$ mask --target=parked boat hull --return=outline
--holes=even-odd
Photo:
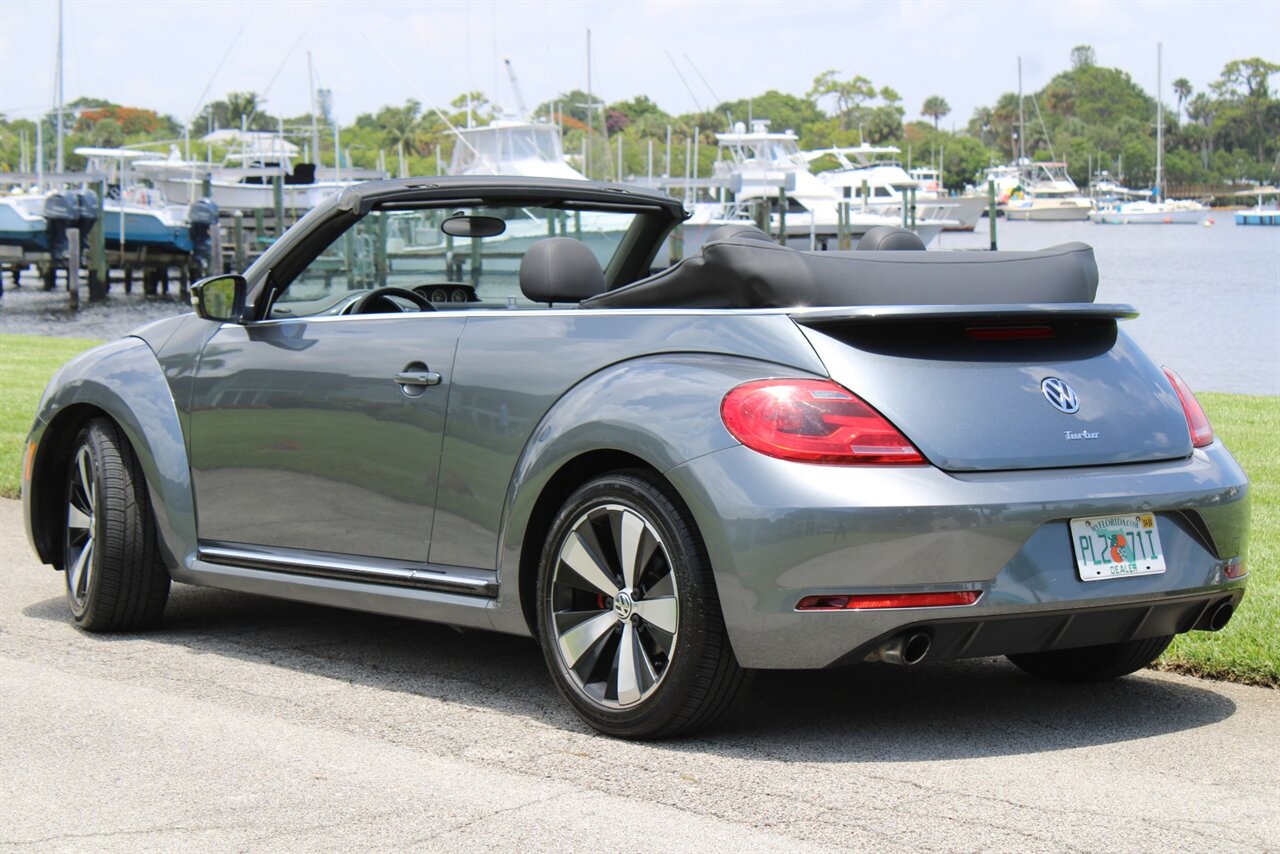
[[[1234,220],[1236,225],[1243,225],[1280,226],[1280,210],[1262,210],[1255,209],[1235,211]]]
[[[1005,209],[1006,218],[1012,221],[1083,221],[1089,218],[1091,207],[1086,200],[1026,200],[1009,202]]]

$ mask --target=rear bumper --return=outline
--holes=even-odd
[[[1222,569],[1228,559],[1246,557],[1248,517],[1248,481],[1226,449],[1217,442],[1183,460],[1135,465],[955,475],[930,467],[883,469],[802,465],[772,459],[739,447],[701,457],[667,473],[685,498],[706,541],[731,642],[742,665],[755,668],[819,668],[860,659],[885,640],[910,628],[924,628],[934,637],[931,660],[1086,645],[1190,630],[1208,607],[1243,596],[1244,579],[1228,579]],[[1071,518],[1153,510],[1168,565],[1164,574],[1085,582],[1077,576],[1068,523]],[[794,606],[806,595],[942,591],[973,590],[983,594],[972,606],[798,613]]]

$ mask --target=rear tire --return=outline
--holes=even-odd
[[[1174,636],[1161,636],[1113,644],[1045,652],[1008,655],[1008,659],[1019,668],[1032,675],[1054,681],[1072,683],[1100,682],[1124,676],[1146,667],[1162,654],[1172,641]]]
[[[126,438],[113,422],[95,418],[78,433],[67,474],[64,561],[67,600],[76,624],[91,632],[132,632],[158,623],[167,600],[171,580],[159,554],[152,512],[141,467]]]
[[[598,477],[570,496],[554,521],[541,559],[537,590],[538,636],[554,681],[573,709],[586,723],[605,734],[628,739],[653,739],[685,735],[710,724],[726,710],[744,679],[726,634],[707,552],[683,503],[665,481],[645,471],[622,471]]]

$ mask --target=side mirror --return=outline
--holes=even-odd
[[[247,281],[242,275],[229,274],[207,277],[192,285],[190,289],[191,301],[197,315],[204,319],[226,322],[241,322],[244,311],[247,288]]]

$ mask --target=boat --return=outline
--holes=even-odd
[[[832,157],[838,164],[838,168],[817,173],[817,177],[836,192],[837,196],[850,199],[858,211],[892,217],[901,224],[903,207],[914,202],[917,220],[940,221],[946,230],[961,230],[961,224],[954,214],[955,203],[939,191],[937,183],[928,190],[902,167],[897,157],[901,152],[896,146],[872,146],[865,143],[858,146],[821,149],[800,152],[800,156],[809,164],[825,157]]]
[[[25,253],[44,252],[49,248],[46,221],[43,214],[49,193],[20,191],[0,196],[0,246],[16,248],[15,258]]]
[[[1256,196],[1258,202],[1254,208],[1234,211],[1234,221],[1236,225],[1265,226],[1275,226],[1280,225],[1280,188],[1272,186],[1267,186],[1251,190],[1237,192],[1235,196],[1244,197]],[[1264,199],[1269,195],[1272,200],[1268,205],[1264,206]]]
[[[785,229],[787,240],[808,240],[812,249],[833,248],[840,231],[840,194],[810,170],[808,162],[799,149],[797,136],[793,131],[770,132],[768,120],[753,120],[750,130],[739,121],[730,133],[716,133],[721,155],[714,165],[712,181],[732,194],[732,201],[723,203],[720,218],[727,221],[749,219],[747,213],[755,200],[764,200],[770,207],[771,233],[777,234]],[[882,225],[903,226],[904,220],[899,203],[896,216],[886,212],[865,211],[851,204],[846,219],[848,234],[855,240],[871,228]],[[947,223],[942,220],[917,217],[912,227],[927,245],[935,240]],[[785,191],[785,212],[779,209],[779,190]]]
[[[450,159],[448,175],[501,175],[586,180],[585,176],[567,164],[564,156],[559,126],[548,122],[537,122],[509,119],[499,119],[486,126],[453,129],[456,140]]]
[[[1166,200],[1163,194],[1163,101],[1157,96],[1156,180],[1149,199],[1130,201],[1118,200],[1103,204],[1089,214],[1089,219],[1096,224],[1177,224],[1196,225],[1201,223],[1209,211],[1204,205],[1195,200]],[[1162,46],[1158,45],[1157,94],[1160,90]]]
[[[386,173],[374,170],[332,169],[320,171],[314,163],[299,162],[299,148],[278,133],[222,129],[207,135],[200,140],[208,145],[229,145],[228,153],[221,163],[183,159],[176,147],[172,147],[167,157],[152,156],[133,165],[138,174],[146,179],[172,203],[189,204],[204,196],[207,181],[210,198],[223,210],[269,211],[275,208],[274,181],[279,178],[282,185],[281,199],[284,210],[306,211],[331,195],[361,180],[387,178]]]
[[[182,253],[190,253],[192,249],[190,205],[171,202],[157,189],[135,184],[134,166],[156,155],[152,153],[128,149],[81,147],[74,152],[87,158],[89,171],[104,175],[108,190],[102,201],[100,215],[105,243],[110,248],[131,251],[143,250]]]
[[[1099,207],[1089,213],[1088,219],[1096,224],[1185,224],[1192,225],[1201,224],[1207,213],[1207,209],[1199,202],[1187,200],[1154,201],[1146,200],[1120,201],[1100,203]]]
[[[1068,174],[1066,162],[1024,162],[1019,165],[1022,179],[1020,187],[1014,189],[1003,207],[1006,218],[1010,220],[1027,221],[1083,221],[1088,219],[1093,206],[1091,200],[1083,195]]]
[[[971,187],[967,187],[964,193],[957,195],[949,195],[945,187],[940,170],[929,167],[918,167],[909,170],[908,174],[919,183],[917,200],[946,202],[947,206],[944,218],[957,222],[954,226],[944,226],[944,231],[974,231],[978,222],[987,211],[989,202],[984,194]]]

